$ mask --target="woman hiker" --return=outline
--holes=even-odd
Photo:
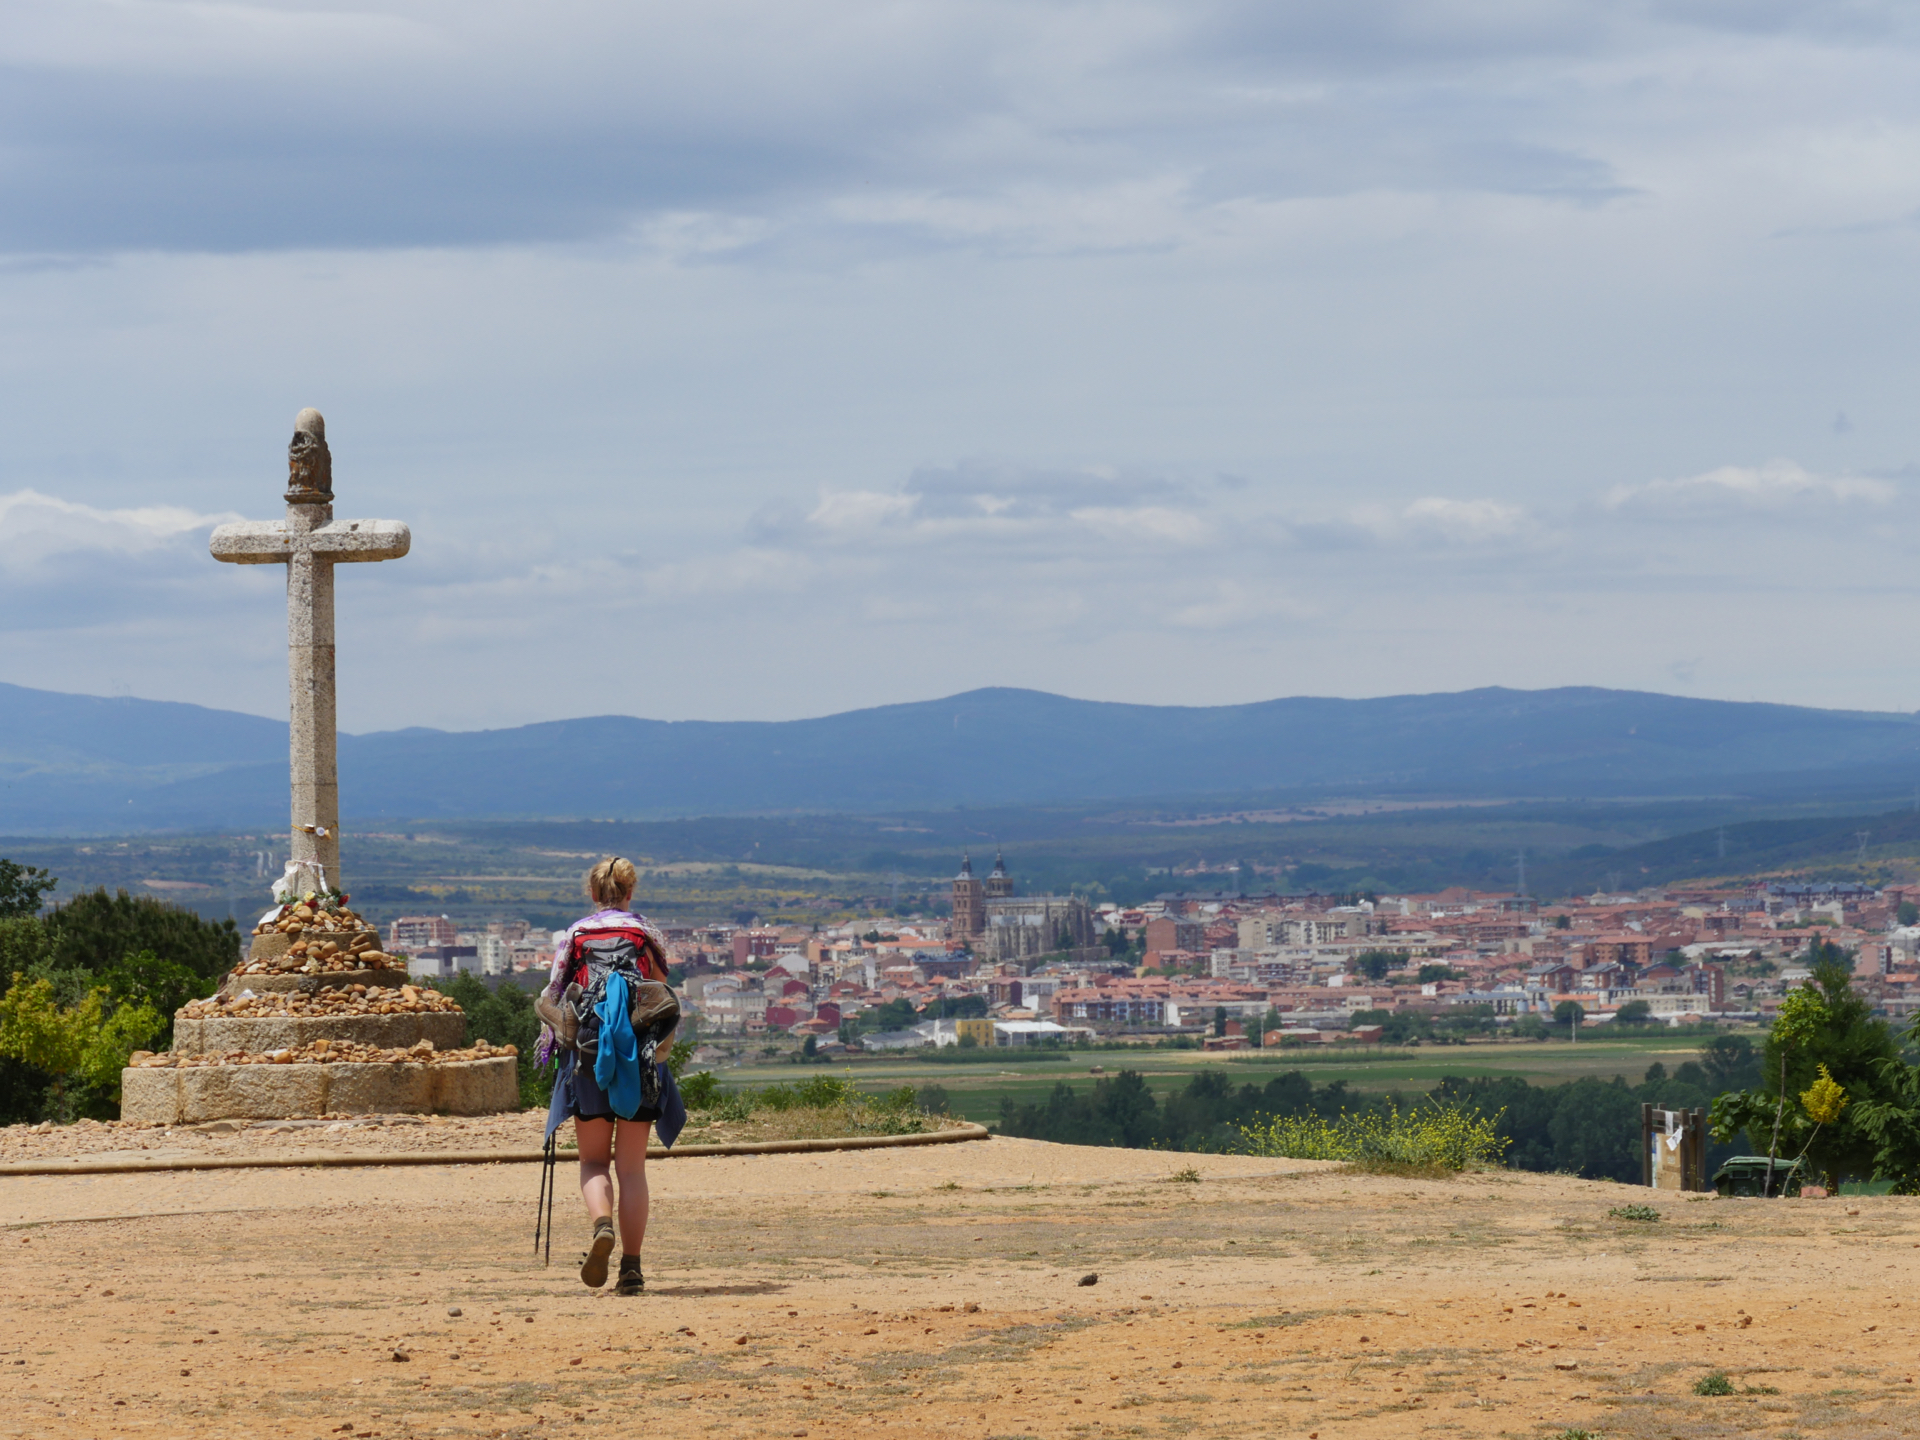
[[[548,1139],[566,1118],[574,1119],[580,1166],[580,1188],[592,1225],[590,1244],[580,1271],[582,1282],[594,1289],[604,1286],[616,1237],[622,1253],[614,1294],[637,1295],[645,1288],[639,1257],[650,1211],[645,1164],[652,1125],[661,1120],[662,1140],[670,1146],[685,1118],[676,1089],[664,1063],[680,1013],[668,982],[665,939],[649,921],[629,909],[638,874],[630,861],[615,855],[595,865],[587,877],[587,892],[599,909],[571,925],[556,946],[548,984],[535,1003],[544,1025],[536,1054],[542,1064],[557,1056],[558,1065],[547,1127]],[[618,1225],[615,1229],[615,1175],[617,1179]]]

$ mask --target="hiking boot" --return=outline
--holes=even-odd
[[[616,1241],[615,1227],[610,1217],[601,1217],[595,1221],[590,1249],[584,1258],[580,1273],[583,1283],[590,1288],[598,1289],[606,1283],[608,1269],[608,1261]]]
[[[620,1264],[619,1272],[613,1293],[619,1296],[632,1296],[641,1294],[645,1290],[639,1255],[623,1255]]]

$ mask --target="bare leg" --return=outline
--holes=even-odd
[[[621,1121],[618,1126],[614,1162],[618,1178],[619,1227],[623,1255],[637,1256],[641,1250],[649,1215],[650,1197],[645,1168],[651,1125],[641,1121]]]
[[[613,1214],[613,1187],[610,1175],[610,1163],[615,1126],[612,1120],[576,1120],[575,1126],[580,1164],[580,1189],[591,1221],[609,1217]]]

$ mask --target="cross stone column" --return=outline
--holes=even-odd
[[[286,518],[279,522],[240,522],[215,528],[209,550],[217,560],[243,564],[286,564],[287,577],[290,709],[291,865],[321,872],[327,884],[340,889],[335,675],[334,566],[341,563],[371,562],[404,557],[410,549],[410,530],[404,523],[384,520],[335,521],[332,510],[331,463],[322,414],[311,408],[300,411],[290,447]]]

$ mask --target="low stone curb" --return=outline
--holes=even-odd
[[[545,1157],[541,1150],[437,1151],[380,1153],[317,1152],[296,1156],[207,1157],[170,1160],[38,1161],[0,1164],[0,1177],[76,1174],[100,1174],[262,1168],[338,1168],[389,1166],[541,1163]],[[900,1136],[867,1136],[683,1146],[672,1150],[650,1145],[648,1159],[685,1158],[859,1150],[964,1142],[991,1139],[986,1127],[971,1123],[947,1130]],[[558,1151],[557,1159],[578,1159],[575,1151]]]

